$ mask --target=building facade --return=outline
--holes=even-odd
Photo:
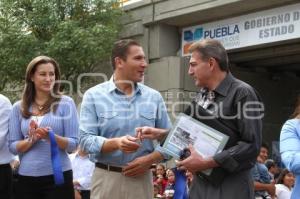
[[[255,0],[135,0],[130,4],[130,0],[123,6],[128,15],[123,18],[124,29],[121,35],[122,38],[132,38],[138,40],[143,46],[150,65],[145,78],[145,83],[161,92],[166,102],[170,114],[173,119],[175,114],[184,110],[185,104],[193,98],[197,89],[194,85],[193,80],[187,75],[189,58],[186,50],[192,42],[204,38],[213,38],[221,40],[228,51],[232,73],[237,77],[248,83],[258,90],[265,104],[265,111],[263,133],[263,139],[270,144],[274,141],[278,141],[281,127],[284,121],[288,118],[292,111],[296,97],[300,92],[300,0],[271,0],[265,1]]]

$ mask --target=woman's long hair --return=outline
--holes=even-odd
[[[60,87],[60,83],[57,81],[60,80],[60,71],[58,63],[52,58],[45,56],[39,56],[37,57],[36,57],[28,64],[25,75],[25,86],[22,94],[21,107],[21,111],[22,115],[24,118],[28,118],[32,116],[32,112],[29,111],[29,108],[31,105],[35,100],[35,96],[36,92],[34,82],[32,81],[32,77],[34,74],[37,68],[40,64],[45,64],[49,63],[53,64],[55,71],[55,82],[49,99],[44,106],[44,113],[46,113],[52,110],[55,112],[58,104],[57,102],[61,99]],[[53,103],[53,107],[51,107],[52,105]]]
[[[298,118],[300,115],[300,95],[298,95],[296,100],[295,107],[293,114],[289,117],[291,118]]]
[[[283,169],[280,173],[276,183],[279,184],[284,184],[284,178],[287,174],[291,173],[293,172],[291,172],[287,169]]]

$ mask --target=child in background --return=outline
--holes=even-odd
[[[165,194],[166,199],[172,199],[174,195],[175,189],[175,175],[174,171],[170,169],[169,171],[168,169],[167,176],[167,185],[165,189],[164,196]]]
[[[295,177],[293,174],[293,173],[286,169],[283,169],[280,174],[278,178],[277,184],[275,185],[276,187],[276,193],[277,199],[290,199],[291,197],[292,189],[294,185],[295,181]]]
[[[86,154],[78,145],[77,151],[74,153],[69,155],[71,161],[73,172],[73,183],[75,194],[75,199],[80,199],[78,198],[85,199],[90,199],[91,180],[93,171],[94,171],[95,164],[89,160],[88,154]]]
[[[154,183],[153,186],[154,190],[154,194],[153,198],[156,199],[163,198],[163,197],[160,193],[161,191],[161,187],[156,183]]]
[[[156,183],[159,187],[160,185],[160,194],[163,195],[167,184],[167,180],[165,176],[166,173],[164,165],[160,164],[159,163],[156,167],[156,177],[154,181],[154,183]]]

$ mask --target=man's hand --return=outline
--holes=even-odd
[[[135,177],[139,176],[143,174],[150,169],[151,166],[153,162],[149,155],[152,155],[150,154],[145,156],[144,156],[136,158],[136,159],[129,163],[128,162],[128,166],[124,167],[123,170],[123,174],[126,176],[131,177]]]
[[[16,170],[19,166],[20,165],[20,161],[15,159],[16,160],[12,160],[10,163],[12,170]]]
[[[163,160],[163,158],[162,154],[157,151],[155,151],[147,155],[140,157],[137,158],[131,162],[127,164],[129,166],[125,166],[123,169],[123,174],[126,176],[131,177],[135,177],[143,174],[149,170],[152,164],[155,163],[159,162]]]
[[[140,140],[147,139],[155,140],[155,139],[160,141],[160,140],[164,139],[167,135],[168,134],[168,130],[164,129],[161,129],[152,127],[144,126],[145,127],[140,127],[136,128],[136,137],[140,139]]]
[[[78,190],[74,190],[75,199],[82,199],[82,198]]]
[[[257,191],[264,191],[268,192],[268,193],[272,198],[273,199],[275,198],[276,192],[276,187],[274,183],[268,184],[263,183],[256,181],[254,181],[254,190]]]
[[[276,187],[275,184],[271,183],[272,184],[268,184],[267,187],[267,192],[272,196],[270,197],[275,198],[276,191]]]
[[[137,151],[140,146],[140,145],[138,142],[137,144],[138,138],[130,136],[131,135],[125,135],[127,136],[123,136],[119,138],[117,144],[119,149],[124,152],[127,153],[132,153]]]
[[[81,186],[79,182],[77,180],[73,180],[73,186],[76,187],[80,187]]]
[[[216,167],[218,167],[218,165],[212,158],[204,159],[191,145],[187,148],[189,148],[190,152],[191,153],[189,157],[181,161],[177,161],[176,163],[177,167],[181,170],[188,170],[193,173],[204,170]]]

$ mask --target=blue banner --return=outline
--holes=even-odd
[[[187,179],[185,173],[185,171],[179,170],[176,168],[174,169],[175,177],[175,191],[173,199],[188,199],[187,188]]]
[[[57,143],[55,139],[55,135],[53,131],[50,128],[49,132],[49,136],[51,149],[51,156],[52,164],[54,179],[56,185],[60,185],[64,184],[64,178],[62,170],[62,168],[60,160],[59,151]]]

